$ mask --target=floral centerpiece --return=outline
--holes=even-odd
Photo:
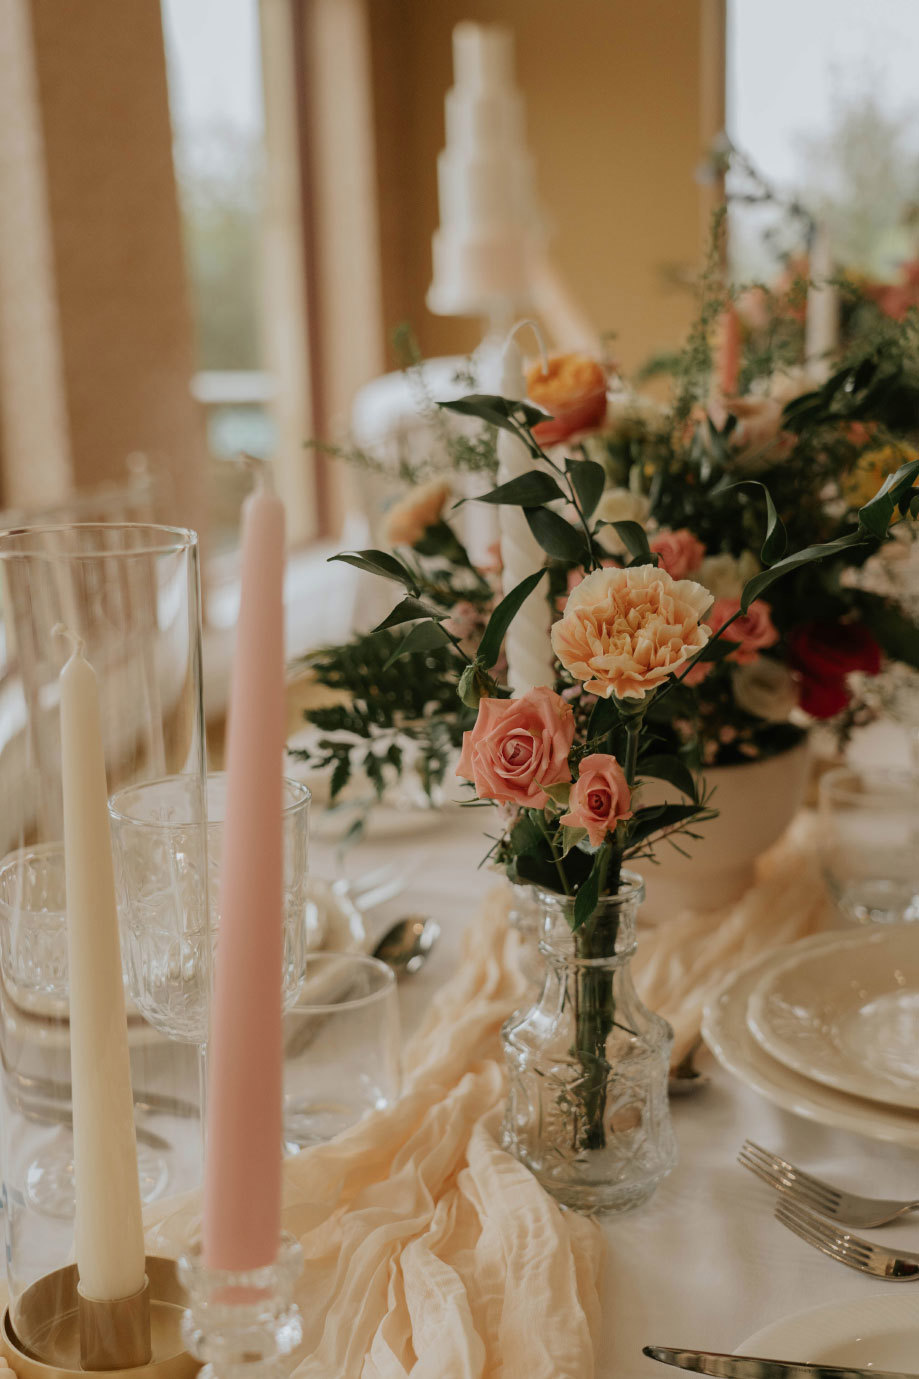
[[[402,585],[403,596],[377,631],[386,636],[403,623],[408,628],[390,657],[391,665],[422,650],[442,653],[454,671],[458,698],[476,714],[464,736],[457,774],[472,784],[475,805],[497,808],[498,828],[489,856],[515,881],[533,885],[554,907],[560,991],[554,1014],[570,1024],[537,1093],[521,1088],[524,1064],[533,1076],[534,1052],[508,1054],[519,1092],[505,1127],[506,1140],[558,1195],[575,1206],[621,1206],[642,1199],[670,1165],[665,1112],[668,1037],[620,978],[633,944],[631,924],[641,883],[625,867],[712,816],[703,787],[676,750],[681,694],[687,683],[731,658],[742,667],[777,643],[766,594],[775,602],[780,583],[856,550],[867,555],[887,539],[890,523],[919,505],[919,459],[902,464],[848,526],[817,527],[812,538],[789,554],[789,535],[768,489],[748,481],[708,489],[710,503],[739,504],[748,535],[758,501],[761,532],[755,566],[727,606],[697,578],[682,576],[674,555],[696,554],[693,537],[672,535],[658,550],[635,517],[603,517],[609,475],[605,463],[543,449],[536,435],[547,415],[530,404],[475,395],[446,405],[489,421],[526,448],[534,467],[485,494],[481,501],[520,509],[549,562],[504,594],[477,635],[461,636],[453,613],[431,596],[439,553],[448,548],[458,560],[441,509],[424,529],[437,533],[433,572],[417,563],[418,539],[395,552],[368,550],[333,557]],[[561,615],[549,629],[551,601],[544,603],[547,682],[511,697],[501,669],[502,645],[514,619],[534,616],[532,595],[551,580],[567,584]],[[645,803],[642,788],[653,779],[664,780],[682,797],[678,803]],[[548,1089],[553,1116],[542,1114]],[[601,1184],[590,1166],[597,1158]]]

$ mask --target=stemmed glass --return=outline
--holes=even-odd
[[[187,776],[171,776],[126,787],[110,799],[116,878],[128,988],[136,1007],[153,1027],[173,1038],[193,1042],[200,1050],[201,1100],[204,1105],[206,1048],[213,949],[219,940],[219,877],[222,863],[228,780],[224,773],[214,773],[204,783]],[[309,790],[297,781],[283,781],[284,895],[284,943],[282,981],[285,1009],[296,1002],[306,971]]]

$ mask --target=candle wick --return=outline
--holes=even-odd
[[[254,492],[273,495],[274,491],[273,473],[270,465],[263,458],[252,455],[246,452],[240,452],[240,458],[244,465],[252,471],[254,478]]]
[[[508,333],[502,349],[502,356],[506,353],[516,334],[521,330],[528,327],[532,330],[536,338],[540,356],[542,377],[547,377],[549,373],[548,356],[543,336],[538,322],[530,318],[525,318],[515,323]]]
[[[85,656],[85,640],[78,634],[61,622],[58,622],[52,629],[52,635],[58,637],[62,638],[70,644],[73,655],[83,657]]]

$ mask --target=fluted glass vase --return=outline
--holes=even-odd
[[[521,1160],[558,1201],[582,1212],[620,1212],[643,1203],[675,1165],[676,1149],[668,1108],[668,1074],[673,1035],[667,1021],[645,1008],[635,990],[629,965],[636,948],[635,925],[644,888],[640,877],[623,871],[617,895],[602,897],[589,921],[574,932],[574,899],[559,894],[533,891],[542,914],[542,951],[546,966],[543,987],[533,1005],[509,1018],[502,1032],[509,1073],[509,1092],[502,1132],[503,1146]]]

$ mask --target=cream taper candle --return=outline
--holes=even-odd
[[[71,1061],[76,1212],[75,1251],[81,1290],[89,1298],[106,1301],[127,1298],[144,1287],[145,1258],[123,980],[108,810],[108,798],[97,677],[76,637],[75,647],[60,676],[61,747],[69,968]]]
[[[826,226],[820,223],[816,230],[810,258],[805,331],[805,362],[808,372],[817,379],[826,378],[830,372],[831,358],[838,345],[839,325],[839,301],[837,288],[830,280],[834,271],[834,266],[831,241]]]
[[[227,763],[228,781],[210,1053],[208,1124],[204,1188],[203,1257],[208,1268],[242,1271],[272,1264],[280,1242],[282,1050],[282,765],[285,735],[283,591],[285,525],[283,504],[277,497],[261,488],[247,499],[243,510],[241,596],[230,693]]]
[[[515,693],[523,693],[534,687],[553,683],[552,660],[549,638],[549,616],[544,587],[539,586],[527,599],[511,624],[506,637],[509,685]],[[530,530],[522,508],[502,505],[499,510],[501,551],[503,567],[503,590],[505,595],[544,564],[546,555]],[[522,442],[509,432],[501,429],[497,444],[498,484],[504,484],[534,468],[535,463]],[[519,348],[511,337],[504,348],[501,393],[506,399],[523,399],[525,392],[525,381]]]

